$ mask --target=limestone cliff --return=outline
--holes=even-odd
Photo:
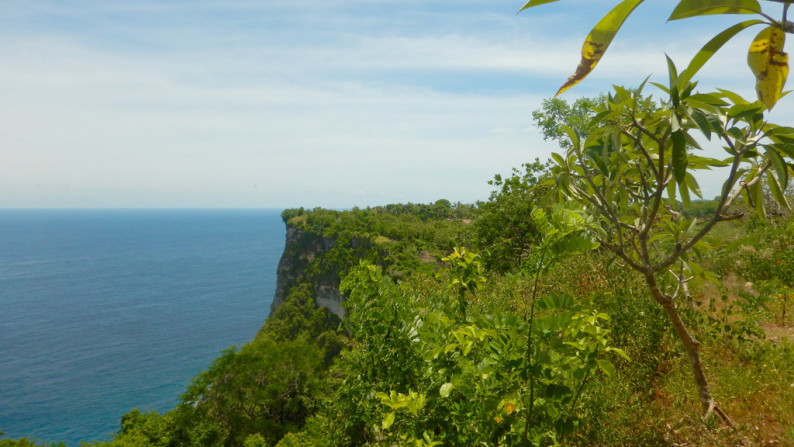
[[[285,210],[282,216],[286,226],[286,244],[277,271],[276,290],[271,310],[275,310],[290,297],[291,290],[297,290],[297,286],[309,285],[314,303],[340,318],[344,317],[343,297],[339,291],[340,278],[363,260],[381,266],[386,274],[395,279],[402,279],[409,275],[433,275],[437,269],[437,260],[449,253],[453,245],[461,239],[468,225],[468,215],[451,208],[446,202],[432,205],[391,205],[364,210],[358,209],[343,211],[316,209],[309,211],[302,209]]]
[[[277,271],[276,291],[271,307],[271,311],[277,308],[286,298],[293,286],[302,281],[311,281],[315,300],[318,306],[325,308],[340,318],[344,317],[343,298],[339,291],[338,268],[333,268],[322,271],[312,268],[315,262],[319,260],[335,246],[337,238],[327,237],[303,228],[296,222],[287,220],[286,225],[286,239],[285,248],[280,260]]]

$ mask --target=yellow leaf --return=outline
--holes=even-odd
[[[756,91],[759,99],[768,109],[772,108],[781,96],[788,74],[788,55],[783,50],[785,42],[785,32],[770,25],[756,36],[750,46],[748,54],[748,63],[756,78]]]
[[[643,0],[623,0],[605,16],[601,20],[593,29],[585,40],[582,49],[582,58],[574,74],[564,83],[555,96],[559,95],[573,86],[589,75],[598,63],[619,29],[631,13]]]

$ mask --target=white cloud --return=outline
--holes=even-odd
[[[558,9],[516,19],[512,2],[469,1],[464,3],[353,1],[325,2],[322,10],[292,2],[174,2],[85,2],[83,9],[46,2],[10,2],[8,17],[20,21],[0,32],[0,165],[8,168],[0,178],[0,206],[330,206],[375,205],[386,201],[475,200],[487,198],[489,177],[535,157],[544,158],[551,148],[531,126],[531,113],[576,67],[582,35],[571,35],[557,24],[565,18],[575,29],[592,26],[598,17],[564,17]],[[666,38],[664,42],[621,33],[593,75],[565,96],[591,95],[606,90],[612,82],[636,85],[651,72],[659,82],[667,78],[662,50],[683,61],[708,39],[709,29]],[[704,69],[705,81],[744,87],[748,76],[741,62],[719,56]],[[54,26],[33,26],[47,16]],[[727,52],[743,51],[741,41]],[[588,10],[604,9],[587,2]],[[251,26],[262,19],[268,26]],[[390,8],[387,16],[377,8]]]

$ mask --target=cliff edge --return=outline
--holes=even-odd
[[[415,274],[434,274],[438,266],[438,260],[450,252],[457,241],[464,241],[472,213],[469,206],[453,205],[444,199],[428,205],[409,204],[343,211],[327,210],[318,208],[313,210],[295,209],[286,210],[281,214],[286,227],[285,248],[277,269],[276,291],[271,307],[271,313],[289,299],[290,294],[297,286],[306,285],[312,293],[315,304],[344,319],[343,295],[339,292],[340,278],[363,260],[378,265],[390,276],[398,280]]]
[[[285,219],[286,231],[286,237],[285,248],[278,265],[277,272],[276,290],[271,306],[271,312],[282,304],[293,287],[304,281],[311,281],[315,303],[340,318],[344,317],[345,311],[342,305],[343,298],[339,291],[339,273],[338,268],[333,268],[328,271],[322,272],[312,268],[315,261],[322,258],[333,249],[336,243],[336,238],[324,236],[321,232],[313,232],[302,227],[300,216]]]

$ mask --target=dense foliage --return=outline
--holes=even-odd
[[[310,210],[294,209],[284,211],[282,217],[287,224],[299,230],[302,240],[291,246],[297,251],[304,251],[313,244],[326,246],[320,259],[313,260],[303,274],[306,281],[312,282],[316,277],[330,274],[338,285],[339,276],[363,260],[380,265],[393,277],[402,277],[416,273],[432,274],[438,267],[435,262],[451,250],[456,244],[464,243],[471,238],[469,224],[478,214],[478,208],[469,205],[457,204],[441,199],[432,204],[397,204],[364,209],[355,208],[346,212],[321,209]],[[287,256],[299,256],[301,253],[288,253]]]
[[[693,307],[682,306],[684,320],[698,331],[716,395],[733,397],[726,405],[740,428],[734,431],[715,431],[697,416],[699,404],[688,391],[687,358],[678,351],[675,336],[659,307],[645,297],[642,282],[626,273],[607,252],[592,243],[600,228],[577,210],[556,207],[534,208],[527,215],[538,235],[527,247],[522,265],[504,272],[486,268],[485,258],[451,244],[460,236],[485,252],[489,245],[476,237],[477,222],[489,213],[510,219],[511,208],[483,207],[467,214],[437,218],[409,214],[407,205],[344,212],[321,210],[284,213],[290,223],[331,238],[357,228],[341,241],[391,239],[388,251],[373,242],[367,263],[346,251],[348,268],[340,269],[348,314],[344,322],[315,305],[310,282],[297,283],[249,345],[226,351],[188,387],[176,408],[164,414],[134,410],[124,416],[114,439],[93,446],[225,446],[490,445],[739,445],[786,439],[794,433],[794,370],[794,349],[785,336],[791,321],[781,322],[778,300],[793,264],[789,254],[791,222],[733,221],[710,239],[701,261],[723,275],[721,285],[693,285]],[[438,253],[431,263],[421,261],[422,268],[390,276],[396,265],[406,270],[423,251]],[[494,193],[522,195],[533,188],[527,176],[525,185]],[[40,445],[28,440],[0,440],[7,447]],[[748,292],[743,282],[731,278],[737,274],[765,290]]]
[[[510,177],[496,176],[489,184],[496,187],[487,202],[481,203],[479,217],[474,223],[476,243],[483,256],[486,267],[494,271],[505,272],[520,268],[522,264],[531,254],[532,247],[536,245],[540,237],[540,233],[531,216],[532,210],[546,201],[544,197],[550,193],[551,188],[541,185],[548,176],[547,166],[536,159],[536,162],[522,164],[523,170],[514,169]]]

